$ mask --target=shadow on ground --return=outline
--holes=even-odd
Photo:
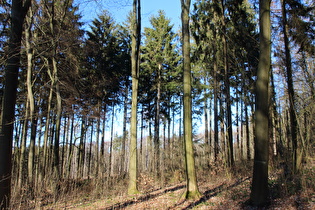
[[[176,186],[170,187],[163,190],[155,191],[145,195],[129,200],[123,202],[117,203],[108,207],[104,208],[106,210],[115,209],[119,209],[123,208],[139,203],[144,202],[162,195],[166,193],[176,191],[185,188],[186,186],[185,184],[181,184]],[[250,179],[250,177],[246,177],[248,178],[239,179],[234,183],[230,185],[226,186],[226,184],[222,184],[214,188],[208,190],[204,192],[202,197],[198,200],[194,202],[190,203],[186,207],[181,208],[183,209],[191,209],[206,201],[222,192],[230,189]],[[182,205],[185,201],[184,199],[183,201],[170,208],[171,209],[177,208],[178,207]]]
[[[246,177],[248,178],[243,178],[238,180],[234,183],[230,185],[226,186],[226,184],[222,184],[212,189],[210,189],[204,192],[202,197],[198,200],[192,203],[191,203],[187,206],[181,209],[191,209],[197,206],[202,203],[207,201],[211,198],[215,196],[224,191],[229,190],[232,188],[237,186],[246,181],[250,179],[250,177]]]
[[[185,184],[181,184],[179,185],[170,187],[163,190],[158,190],[142,196],[135,198],[132,200],[128,200],[123,202],[117,203],[111,206],[104,208],[105,210],[118,209],[124,208],[128,206],[146,201],[157,197],[169,192],[177,191],[177,190],[185,188],[186,186]],[[159,192],[157,194],[157,191],[161,191]]]

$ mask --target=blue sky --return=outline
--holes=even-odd
[[[75,0],[75,3],[80,3],[79,6],[82,16],[82,20],[87,26],[104,10],[109,11],[117,23],[122,23],[126,21],[126,18],[132,8],[132,0]],[[142,27],[151,27],[149,20],[153,15],[157,15],[159,10],[164,10],[167,18],[171,19],[171,24],[174,24],[174,32],[178,31],[181,26],[181,19],[180,21],[181,9],[180,0],[141,0]],[[116,113],[115,122],[122,126],[122,113]],[[121,126],[114,126],[114,133],[120,135],[122,131],[120,128]],[[110,138],[110,131],[107,127],[105,136]],[[198,126],[202,130],[204,126]],[[200,123],[199,119],[198,122],[196,120],[195,122]],[[192,0],[193,4],[194,0]],[[198,129],[198,133],[200,132]],[[106,139],[107,141],[110,139]]]
[[[132,0],[77,0],[74,2],[79,3],[79,7],[83,18],[82,20],[88,25],[99,13],[100,15],[103,10],[109,11],[112,15],[117,23],[121,23],[125,21],[127,16],[129,12],[132,8]],[[149,18],[153,15],[157,15],[159,10],[164,10],[167,17],[171,19],[171,23],[174,24],[174,29],[177,30],[180,26],[180,15],[181,11],[180,0],[141,0],[141,5],[142,23],[143,27],[150,27]]]

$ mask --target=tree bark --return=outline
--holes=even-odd
[[[187,187],[186,191],[185,198],[195,198],[200,196],[200,193],[198,189],[195,167],[194,151],[193,147],[192,134],[192,108],[191,87],[192,83],[191,82],[191,74],[190,51],[190,42],[189,19],[189,15],[191,0],[181,0],[181,5],[182,13],[181,11],[182,27],[182,36],[183,42],[182,46],[183,54],[183,68],[184,76],[183,80],[184,90],[183,103],[184,101],[184,139],[185,155],[186,177]]]
[[[250,160],[251,159],[250,146],[250,139],[249,124],[248,107],[248,100],[245,96],[245,108],[244,106],[245,112],[245,124],[247,125],[245,125],[246,147],[246,154],[247,160]]]
[[[99,171],[100,160],[99,143],[100,143],[99,139],[99,135],[101,130],[100,131],[101,116],[100,118],[101,110],[101,102],[99,99],[97,105],[98,114],[96,130],[96,150],[95,148],[96,152],[95,157],[96,157],[95,170],[95,178],[98,179]]]
[[[101,145],[100,152],[100,160],[101,168],[100,168],[102,175],[102,179],[104,178],[105,166],[105,134],[106,120],[107,106],[105,103],[104,108],[104,116],[102,128],[102,133],[101,142],[100,147]]]
[[[134,194],[138,193],[137,180],[138,173],[137,154],[137,116],[138,94],[138,90],[139,68],[140,42],[141,20],[141,16],[140,11],[141,7],[140,4],[140,0],[133,0],[133,19],[131,24],[132,26],[132,43],[131,62],[132,70],[131,68],[132,80],[132,100],[130,133],[131,131],[130,149],[129,172],[129,177],[128,194]]]
[[[115,106],[113,102],[112,104],[112,112],[111,133],[110,146],[109,167],[109,176],[113,175],[112,174],[113,167],[112,167],[113,151],[112,146],[113,148],[114,132],[114,124],[115,110]]]
[[[25,168],[26,156],[26,143],[28,126],[29,119],[28,121],[29,115],[29,106],[28,99],[26,103],[25,114],[25,118],[23,121],[22,131],[20,147],[20,151],[19,166],[18,165],[19,170],[18,189],[20,189],[21,190],[23,185],[25,184],[26,172]]]
[[[71,120],[70,137],[68,153],[67,171],[67,178],[69,179],[71,175],[71,170],[73,154],[74,144],[76,142],[73,143],[74,126],[74,120],[75,122],[74,113],[72,113]],[[69,119],[70,121],[70,118]]]
[[[31,4],[31,0],[26,0],[25,2],[21,0],[12,0],[11,15],[11,29],[8,47],[8,58],[6,62],[4,88],[2,114],[0,133],[0,203],[0,209],[5,209],[9,208],[10,201],[11,185],[12,154],[13,132],[15,116],[14,117],[18,82],[18,74],[20,62],[20,57],[21,43],[24,19]]]
[[[59,161],[60,163],[59,148],[60,136],[61,122],[62,104],[60,92],[60,85],[58,80],[57,67],[57,62],[53,56],[52,60],[54,76],[53,84],[55,84],[56,98],[56,123],[54,141],[54,159],[53,163],[54,169],[54,178],[56,178],[57,183],[60,179],[60,172]]]
[[[227,137],[228,153],[227,151],[228,157],[228,163],[229,167],[234,166],[234,162],[233,143],[232,121],[231,100],[230,91],[229,70],[228,61],[227,46],[228,48],[226,37],[226,26],[224,14],[225,7],[223,6],[225,5],[224,0],[221,0],[221,20],[223,29],[222,43],[223,41],[223,51],[224,79],[224,85],[226,105],[226,109],[227,133]]]
[[[87,173],[88,179],[90,179],[91,169],[91,163],[92,155],[93,139],[93,134],[94,124],[93,119],[94,118],[90,119],[91,126],[90,139],[89,149],[88,158],[88,166]]]
[[[209,136],[209,127],[208,110],[208,99],[206,95],[207,94],[203,94],[205,95],[204,102],[204,115],[205,129],[204,134],[205,144],[207,145],[206,148],[206,156],[208,159],[209,162],[210,158],[210,150],[211,148]]]
[[[35,150],[35,143],[37,124],[37,119],[35,111],[35,101],[32,86],[32,75],[33,61],[32,63],[33,57],[33,51],[31,47],[31,36],[32,16],[31,18],[32,12],[29,12],[28,23],[28,25],[25,31],[25,44],[27,56],[27,93],[29,105],[29,114],[31,125],[30,145],[29,146],[28,168],[28,179],[30,188],[33,189],[34,180],[33,177],[34,168]]]
[[[121,162],[121,171],[124,175],[126,171],[125,163],[126,151],[127,129],[127,114],[128,96],[129,90],[128,92],[128,87],[126,84],[125,91],[125,98],[124,102],[123,117],[123,134],[122,145]]]
[[[268,95],[269,85],[269,76],[271,61],[271,43],[270,4],[270,0],[259,0],[260,34],[260,52],[258,69],[257,73],[256,90],[256,99],[255,122],[255,151],[253,175],[252,188],[250,199],[253,205],[260,206],[265,205],[268,201],[268,170],[269,148],[269,131],[268,133],[269,125],[268,126],[269,119],[269,99]]]
[[[79,146],[78,151],[77,174],[77,178],[82,178],[84,174],[85,155],[85,145],[86,127],[86,121],[85,116],[82,116],[81,131]]]
[[[45,177],[48,169],[48,162],[49,162],[48,158],[49,156],[48,145],[49,131],[51,126],[50,125],[51,118],[50,116],[51,108],[53,93],[53,89],[52,84],[51,85],[47,102],[48,105],[47,110],[46,119],[44,136],[43,155],[43,161],[42,172],[43,178]],[[51,70],[49,66],[48,61],[46,61],[47,68],[48,68],[47,72],[50,72]],[[50,82],[52,83],[52,81]]]
[[[296,114],[295,109],[296,111],[295,105],[296,107],[296,99],[293,82],[293,77],[291,55],[291,51],[289,46],[288,31],[287,14],[285,6],[286,6],[286,0],[281,0],[282,8],[283,33],[284,37],[285,53],[285,60],[286,76],[288,89],[289,101],[289,105],[290,123],[291,131],[290,135],[292,144],[292,149],[293,171],[294,173],[299,171],[301,163],[298,160],[298,123]]]
[[[156,111],[155,116],[154,135],[154,157],[155,165],[154,169],[157,177],[159,177],[160,173],[160,131],[160,107],[161,89],[161,74],[162,66],[163,65],[159,64],[157,72],[157,88],[156,105],[155,103]]]
[[[219,89],[218,84],[218,75],[217,77],[218,71],[217,50],[217,47],[215,42],[213,42],[214,53],[213,54],[213,61],[214,87],[214,159],[216,163],[218,159],[219,149],[219,139],[218,120],[218,93]],[[216,31],[214,31],[214,40],[216,40]]]

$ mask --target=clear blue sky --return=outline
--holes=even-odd
[[[74,1],[79,4],[80,11],[83,16],[83,21],[88,24],[102,12],[100,11],[106,10],[110,12],[114,18],[117,23],[121,23],[125,21],[127,16],[129,12],[132,8],[132,0],[78,0]],[[181,11],[180,0],[141,0],[141,4],[142,26],[145,27],[150,27],[149,18],[153,15],[157,15],[159,10],[164,10],[167,17],[171,19],[171,23],[174,24],[174,29],[177,30],[180,26],[180,15]]]

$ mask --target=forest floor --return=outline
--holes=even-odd
[[[315,165],[304,170],[303,174],[297,179],[284,180],[281,174],[281,170],[277,170],[271,173],[269,183],[270,192],[271,196],[269,205],[262,208],[255,208],[248,205],[248,201],[250,196],[251,178],[251,170],[246,171],[229,173],[222,170],[218,172],[198,172],[198,181],[199,189],[202,194],[200,198],[193,200],[186,200],[182,198],[185,191],[185,183],[179,176],[177,180],[173,180],[174,184],[158,189],[154,189],[155,184],[152,177],[141,174],[140,178],[139,187],[141,194],[130,196],[126,193],[127,187],[126,182],[109,190],[116,193],[109,193],[101,198],[93,199],[88,195],[82,192],[71,198],[66,197],[55,203],[41,207],[40,209],[76,209],[80,210],[97,209],[164,209],[243,209],[247,210],[256,209],[281,209],[285,210],[298,209],[315,209],[315,194],[314,190],[315,182]]]

